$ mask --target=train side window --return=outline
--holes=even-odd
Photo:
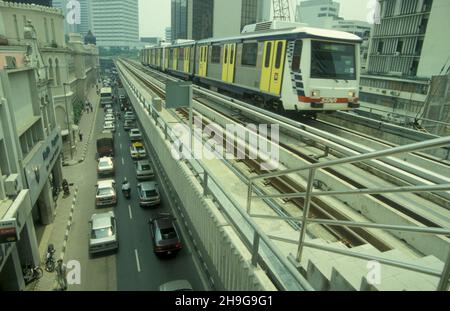
[[[292,70],[296,72],[299,72],[300,70],[301,58],[302,50],[302,46],[303,42],[301,40],[297,40],[295,44],[294,53],[293,52]]]
[[[266,50],[265,67],[268,68],[270,67],[271,52],[272,48],[272,42],[268,42],[266,46]]]
[[[233,64],[234,62],[234,49],[231,45],[229,49],[230,51],[230,55],[231,53],[230,58],[230,64]]]
[[[224,64],[227,64],[228,51],[228,47],[226,44],[225,48],[224,57]]]
[[[212,49],[211,58],[211,62],[214,63],[220,63],[221,46],[213,46]]]
[[[258,43],[244,43],[242,49],[242,59],[241,63],[242,65],[251,66],[256,66],[257,62],[258,47]]]
[[[281,67],[281,61],[283,54],[282,56],[283,48],[283,44],[282,42],[278,42],[277,46],[276,57],[275,68],[278,69]]]

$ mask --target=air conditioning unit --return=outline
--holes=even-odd
[[[4,69],[15,69],[17,68],[16,59],[15,57],[11,56],[6,56],[6,64]]]
[[[8,176],[5,181],[5,187],[6,195],[9,196],[16,196],[22,189],[22,187],[19,176],[18,174],[12,174]]]

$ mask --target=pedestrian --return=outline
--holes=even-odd
[[[83,140],[83,135],[80,130],[79,135],[79,141],[82,142]]]
[[[93,108],[92,104],[90,104],[90,108],[91,112],[93,112]]]
[[[59,286],[59,290],[67,290],[67,278],[66,271],[67,273],[66,265],[64,264],[62,259],[59,259],[57,262],[56,271],[57,277],[57,281]]]

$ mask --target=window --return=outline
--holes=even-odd
[[[270,66],[271,54],[272,48],[272,44],[270,41],[269,44],[268,42],[266,46],[265,57],[265,65],[263,65],[267,68],[271,67]]]
[[[424,12],[428,12],[430,11],[432,6],[433,0],[424,0],[422,11]]]
[[[301,61],[302,47],[302,43],[304,43],[300,40],[297,40],[295,44],[294,53],[293,52],[292,70],[296,72],[299,72],[300,70]]]
[[[184,48],[179,48],[179,50],[178,57],[180,61],[184,59]]]
[[[377,51],[380,55],[381,54],[383,53],[383,48],[384,44],[381,40],[378,44]]]
[[[224,61],[224,62],[222,63],[227,64],[228,60],[228,46],[225,46]]]
[[[211,58],[211,62],[214,63],[220,63],[221,46],[214,46],[212,47]]]
[[[17,15],[13,15],[14,23],[15,30],[16,32],[16,36],[18,40],[20,40],[20,36],[18,24],[17,17]]]
[[[234,62],[234,57],[235,47],[233,48],[234,47],[230,47],[230,54],[231,52],[230,59],[230,64],[233,64]]]
[[[319,16],[317,17],[324,17],[328,15],[325,13],[321,13],[317,15]]]
[[[244,43],[242,47],[242,59],[241,63],[242,65],[251,66],[256,66],[257,62],[258,43]]]
[[[422,50],[423,44],[424,41],[420,39],[418,40],[417,40],[415,48],[415,55],[420,55]]]
[[[325,11],[329,8],[325,7],[321,7],[320,9],[321,11]]]
[[[335,79],[356,80],[356,52],[355,45],[349,44],[334,43],[319,41],[312,41],[311,58],[311,78],[326,79]]]
[[[278,69],[281,67],[281,62],[283,55],[283,44],[282,42],[278,42],[277,46],[276,57],[275,68]]]
[[[397,43],[397,45],[396,52],[401,53],[403,48],[403,41],[401,40],[400,39]]]

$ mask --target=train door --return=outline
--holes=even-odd
[[[286,40],[279,40],[277,41],[265,41],[264,46],[263,61],[261,75],[260,88],[262,91],[274,94],[279,95],[281,91],[282,77],[283,72],[286,46]]]
[[[224,50],[222,66],[222,80],[226,82],[233,83],[234,81],[235,58],[236,50],[236,44],[225,44],[224,46]]]
[[[184,72],[187,73],[189,72],[190,60],[190,49],[189,47],[184,49]]]
[[[178,48],[174,48],[173,53],[173,68],[171,69],[176,70],[177,70],[178,58]]]
[[[205,77],[206,76],[207,60],[207,55],[208,47],[206,46],[202,46],[201,48],[200,46],[199,64],[199,76]]]
[[[165,59],[164,70],[167,70],[169,67],[169,50],[170,49],[166,48],[164,50],[165,55]]]

